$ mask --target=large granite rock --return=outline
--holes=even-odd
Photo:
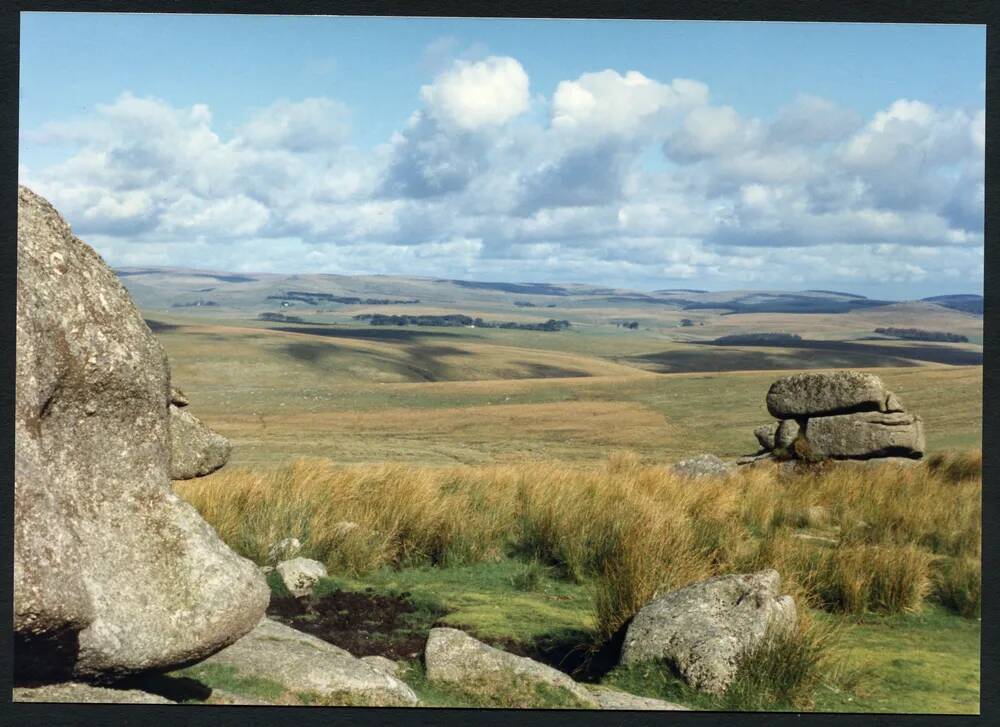
[[[800,432],[800,425],[796,420],[792,419],[781,420],[778,426],[775,436],[775,447],[787,450],[793,445]]]
[[[295,692],[316,695],[324,705],[358,706],[417,706],[417,695],[403,682],[332,644],[279,623],[265,618],[246,636],[203,662],[231,667],[240,675],[251,676],[276,682]]]
[[[793,628],[798,617],[792,597],[780,595],[780,576],[773,569],[753,574],[718,576],[666,594],[643,607],[627,628],[620,663],[627,665],[662,659],[672,664],[684,680],[697,689],[721,695],[730,684],[744,655],[762,643],[769,625],[774,629]]]
[[[198,513],[170,490],[169,373],[164,353],[114,273],[89,246],[78,239],[50,204],[24,187],[18,187],[18,225],[15,443],[14,577],[15,668],[18,678],[61,681],[109,679],[140,671],[184,665],[214,653],[244,635],[260,620],[268,601],[269,592],[254,564],[230,551]]]
[[[779,379],[772,384],[766,396],[767,408],[771,415],[779,419],[801,418],[864,411],[883,411],[888,395],[880,379],[875,375],[854,371],[835,371],[798,374]]]
[[[601,703],[591,693],[564,673],[541,663],[494,648],[479,641],[459,630],[451,628],[433,628],[429,633],[425,649],[426,676],[429,682],[444,685],[500,706],[519,708],[529,708],[550,705],[555,700],[567,707],[598,709]],[[546,704],[540,703],[539,692],[549,695]]]
[[[925,437],[923,423],[919,416],[903,413],[862,412],[851,414],[811,418],[806,425],[804,438],[809,458],[862,458],[900,456],[918,458],[925,452]]]
[[[171,451],[170,476],[172,480],[183,480],[204,476],[217,470],[226,464],[231,453],[232,446],[228,439],[211,430],[185,408],[180,407],[172,402],[169,407]]]

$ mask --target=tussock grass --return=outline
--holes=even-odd
[[[572,466],[557,461],[488,466],[335,465],[325,460],[301,460],[282,468],[264,471],[234,469],[174,485],[236,551],[262,564],[268,545],[288,536],[304,542],[304,555],[325,562],[332,574],[360,576],[382,567],[447,566],[495,561],[509,555],[525,555],[570,580],[594,582],[596,618],[601,637],[610,637],[653,597],[711,575],[773,567],[782,575],[784,588],[801,603],[847,614],[913,612],[931,595],[962,613],[974,612],[979,599],[981,536],[981,476],[970,476],[981,454],[957,453],[916,466],[817,466],[803,473],[789,473],[777,467],[759,466],[723,478],[688,480],[666,467],[643,465],[637,455],[619,451],[597,466]]]

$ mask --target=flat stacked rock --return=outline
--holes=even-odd
[[[830,459],[845,460],[864,460],[889,457],[919,459],[925,451],[925,437],[922,418],[907,412],[899,398],[875,375],[856,371],[839,371],[828,373],[809,373],[783,377],[771,385],[766,398],[767,409],[779,422],[755,428],[754,434],[761,446],[761,451],[745,461],[754,461],[769,454],[781,460],[800,459],[814,461]]]

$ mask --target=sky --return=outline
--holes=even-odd
[[[833,289],[876,297],[909,298],[982,291],[985,106],[985,30],[984,26],[730,22],[374,18],[66,13],[21,14],[19,180],[50,200],[79,234],[113,266],[179,266],[228,271],[414,275],[495,281],[591,283],[636,289]]]

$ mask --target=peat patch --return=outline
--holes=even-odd
[[[384,656],[393,660],[417,658],[422,655],[429,630],[445,612],[424,606],[418,607],[404,594],[397,596],[380,595],[368,590],[360,592],[339,591],[302,599],[272,596],[267,612],[268,616],[291,627],[319,638],[346,650],[356,657],[375,655]]]

